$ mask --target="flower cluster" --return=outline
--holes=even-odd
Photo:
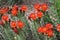
[[[21,28],[25,25],[24,24],[22,21],[18,20],[17,22],[15,21],[11,21],[10,24],[11,28],[17,28],[15,27],[20,28]]]
[[[28,18],[34,20],[41,19],[44,15],[45,17],[44,11],[45,13],[48,9],[48,5],[46,4],[35,4],[34,7],[36,9],[37,13],[34,13],[34,12],[29,15]],[[48,37],[52,37],[54,34],[55,29],[54,31],[55,28],[53,28],[53,24],[52,24],[48,22],[48,23],[43,26],[42,26],[38,28],[38,32],[48,36]],[[56,28],[59,33],[60,31],[60,24],[58,24]]]
[[[46,10],[48,9],[48,5],[44,3],[45,4],[34,4],[34,8],[37,10],[47,11]]]
[[[11,9],[8,7],[4,7],[0,8],[0,14],[5,14],[11,10],[11,13],[13,16],[16,16],[18,12],[18,10],[25,11],[27,10],[27,6],[26,5],[22,5],[19,10],[18,7],[19,9],[18,5],[16,5],[12,6],[12,9]]]
[[[52,37],[54,34],[54,29],[55,29],[51,23],[48,23],[44,26],[42,26],[38,27],[38,33],[42,33],[43,34],[48,35],[48,37]],[[57,31],[60,32],[60,25],[59,23],[56,27]]]
[[[14,31],[15,32],[17,33],[18,32],[17,28],[20,29],[22,29],[23,28],[25,24],[20,20],[16,21],[12,21],[10,22],[10,26]]]
[[[42,26],[38,28],[38,32],[41,33],[42,33],[49,36],[50,37],[52,37],[54,35],[53,26],[51,23],[48,23],[44,26]]]
[[[20,13],[18,12],[22,12],[20,11],[25,12],[27,10],[27,6],[26,5],[22,5],[19,9],[18,5],[13,5],[11,9],[8,7],[4,7],[0,8],[0,25],[4,25],[5,23],[9,22],[10,25],[8,25],[12,28],[15,33],[18,33],[18,29],[22,29],[25,25],[24,22],[19,19],[20,20],[14,21],[16,20],[11,20],[11,16],[15,17],[16,16],[17,18],[17,15],[22,16],[18,14]],[[29,19],[34,20],[41,19],[44,15],[45,17],[44,12],[46,12],[48,9],[48,5],[46,4],[34,4],[34,8],[35,8],[37,12],[35,13],[36,12],[31,13],[28,17]],[[48,23],[43,26],[38,27],[38,30],[37,28],[38,33],[41,33],[48,36],[48,37],[52,37],[54,34],[54,29],[52,24],[48,22]],[[60,24],[58,24],[56,28],[58,32],[59,31],[60,33]],[[9,12],[10,12],[10,13],[9,14]]]
[[[2,25],[2,26],[8,22],[10,25],[10,26],[14,31],[15,32],[17,33],[18,32],[17,28],[18,28],[22,29],[24,26],[24,24],[20,19],[16,21],[14,20],[12,20],[11,16],[15,17],[16,16],[17,18],[17,15],[20,9],[21,12],[22,10],[22,12],[27,10],[27,6],[26,5],[22,5],[19,9],[18,5],[13,5],[12,8],[6,7],[1,7],[0,10],[0,16],[1,14],[0,19],[0,25]]]
[[[43,15],[43,13],[41,11],[36,13],[31,13],[28,18],[34,20],[35,20],[42,17]]]
[[[35,20],[42,17],[43,16],[43,12],[47,11],[48,7],[47,4],[34,4],[34,7],[37,11],[37,13],[34,13],[34,12],[30,14],[28,18],[34,20]]]

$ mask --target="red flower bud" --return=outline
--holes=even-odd
[[[18,30],[15,28],[13,31],[18,34]]]
[[[2,20],[0,20],[0,25],[3,25],[4,24]]]

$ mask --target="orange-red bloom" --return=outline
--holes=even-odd
[[[15,21],[11,21],[10,24],[11,28],[16,28],[16,26],[17,26]]]
[[[26,5],[22,5],[20,10],[25,11],[27,10],[27,6]]]
[[[47,29],[47,33],[48,37],[52,37],[54,34],[53,30],[49,29],[48,31]]]
[[[37,17],[40,18],[44,15],[43,14],[41,11],[37,13]]]
[[[35,13],[31,13],[29,16],[30,19],[35,20],[37,19],[37,17]]]
[[[12,15],[15,16],[19,13],[18,12],[17,10],[11,10]]]
[[[60,33],[60,24],[58,24],[57,27],[57,31],[59,31]]]
[[[0,14],[4,14],[6,12],[4,10],[0,10]]]
[[[9,10],[9,8],[7,7],[3,8],[1,8],[0,13],[0,14],[4,14],[8,12]]]
[[[17,23],[17,27],[19,28],[23,28],[24,27],[24,23],[22,21],[18,20]]]
[[[18,5],[14,5],[12,8],[12,10],[18,10]]]
[[[45,27],[39,27],[38,30],[39,33],[46,33],[47,32],[47,28]]]
[[[49,29],[53,28],[53,25],[50,23],[48,23],[44,26],[47,26],[45,27]]]
[[[18,13],[18,6],[16,5],[15,4],[12,8],[11,12],[13,16],[16,16]]]
[[[48,8],[47,4],[42,4],[42,6],[41,6],[43,11],[46,11]]]
[[[41,5],[39,4],[34,4],[34,8],[37,10],[40,10],[41,9]]]
[[[44,27],[39,27],[38,30],[39,33],[42,33],[42,28]]]
[[[5,21],[9,21],[9,15],[2,15],[2,20]]]
[[[5,10],[5,13],[9,11],[9,7],[6,7],[2,9]]]

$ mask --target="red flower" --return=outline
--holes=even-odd
[[[0,25],[3,25],[4,24],[2,20],[0,20]]]
[[[0,14],[5,14],[5,11],[4,10],[0,10]]]
[[[47,4],[42,4],[42,6],[41,6],[43,11],[46,11],[48,8]]]
[[[38,10],[42,9],[41,8],[41,5],[39,4],[34,4],[34,8]]]
[[[18,28],[23,28],[24,27],[24,23],[22,21],[18,20],[17,23]]]
[[[3,8],[1,8],[0,13],[0,14],[4,14],[8,12],[9,10],[9,8],[7,7]]]
[[[42,30],[43,33],[46,33],[47,32],[47,28],[45,27],[43,27]]]
[[[2,20],[5,21],[9,21],[9,15],[2,15]]]
[[[46,27],[39,27],[38,30],[39,33],[46,33],[47,29]]]
[[[47,26],[45,27],[49,29],[53,28],[53,25],[50,23],[48,23],[44,26]]]
[[[22,5],[20,10],[25,11],[27,10],[27,6],[26,5]]]
[[[30,19],[35,20],[37,19],[37,17],[35,13],[31,13],[29,16]]]
[[[43,14],[41,11],[37,13],[37,17],[40,18],[44,15]]]
[[[18,30],[15,28],[13,31],[18,34]]]
[[[17,26],[15,21],[11,21],[10,24],[11,28],[16,28],[16,26]]]
[[[38,30],[39,33],[42,33],[42,28],[44,27],[39,27]]]
[[[11,12],[13,16],[16,16],[18,13],[18,6],[16,5],[15,4],[12,8]]]
[[[16,10],[12,10],[11,12],[13,16],[16,16],[18,13],[18,11]]]
[[[60,24],[58,24],[57,27],[57,31],[59,31],[60,33]]]
[[[54,35],[53,30],[49,29],[48,31],[47,29],[47,33],[48,37],[52,37]]]
[[[5,13],[9,11],[9,7],[6,7],[2,10],[5,10]]]
[[[14,5],[12,8],[12,10],[18,10],[18,5]]]

